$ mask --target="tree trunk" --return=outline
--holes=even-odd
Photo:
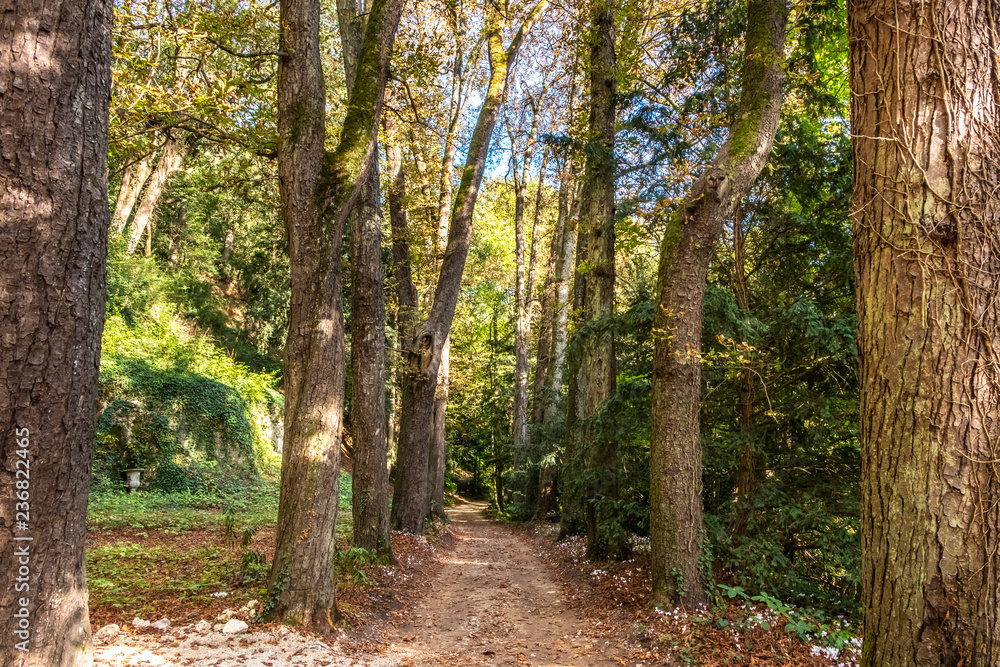
[[[583,301],[583,321],[587,324],[595,324],[612,316],[614,311],[615,259],[615,121],[617,78],[617,63],[613,9],[607,4],[599,0],[591,6],[590,88],[589,147],[581,193],[581,227],[587,238],[585,262],[587,267],[586,289]],[[589,559],[604,559],[611,553],[625,549],[624,545],[610,545],[602,528],[596,505],[602,499],[617,498],[617,451],[614,445],[599,438],[595,430],[594,420],[604,404],[615,392],[616,371],[614,341],[609,328],[598,326],[582,337],[577,371],[573,427],[568,437],[577,441],[586,482],[582,490],[583,509],[587,527]]]
[[[738,369],[736,379],[738,402],[737,426],[741,435],[741,444],[738,452],[735,496],[736,514],[731,531],[734,536],[745,536],[753,511],[753,496],[757,488],[757,452],[752,440],[755,420],[756,398],[756,383],[754,370],[746,364],[742,364]],[[738,212],[733,217],[734,273],[733,291],[735,299],[743,317],[749,317],[749,292],[746,273],[746,237],[743,227],[742,213]]]
[[[707,601],[699,569],[702,535],[702,484],[699,409],[701,387],[700,364],[703,301],[709,263],[724,222],[749,191],[768,159],[780,117],[787,8],[782,0],[749,0],[740,104],[728,138],[705,173],[697,180],[668,221],[662,240],[658,286],[658,305],[654,323],[655,339],[652,405],[651,472],[651,535],[654,603],[677,599],[689,606]]]
[[[0,666],[73,667],[91,665],[92,649],[85,570],[86,515],[97,411],[97,389],[105,305],[105,267],[109,215],[107,195],[108,107],[110,95],[111,3],[91,0],[79,2],[8,1],[0,31],[0,210],[4,210],[0,233],[0,432],[0,507]]]
[[[545,426],[551,426],[557,418],[559,392],[562,385],[562,375],[567,337],[567,327],[569,311],[569,292],[573,270],[573,262],[576,252],[576,218],[571,213],[574,208],[572,160],[567,155],[562,172],[559,194],[559,210],[556,228],[553,237],[553,285],[548,308],[550,321],[545,373],[541,390],[536,389],[535,421]],[[539,519],[558,509],[557,488],[558,467],[554,463],[541,466],[539,471],[538,494],[535,517]]]
[[[1000,582],[997,559],[1000,504],[997,340],[1000,255],[996,185],[1000,180],[1000,71],[994,6],[970,2],[905,5],[849,2],[851,118],[855,175],[853,199],[861,387],[862,513],[864,641],[862,665],[988,666],[1000,664]]]
[[[384,552],[390,549],[388,516],[389,510],[385,400],[385,311],[382,258],[380,179],[377,160],[372,160],[365,175],[362,189],[351,215],[351,389],[351,421],[353,445],[352,512],[354,544],[365,549]],[[344,54],[345,73],[349,89],[354,88],[358,58],[365,27],[361,8],[355,0],[338,0],[338,19]]]
[[[489,43],[490,79],[487,92],[470,142],[466,164],[452,213],[447,246],[429,318],[419,326],[405,350],[405,374],[403,388],[396,482],[394,490],[391,523],[394,528],[421,534],[430,496],[428,477],[428,459],[433,437],[433,411],[438,372],[444,347],[453,319],[470,242],[472,217],[484,170],[494,127],[504,98],[508,73],[513,67],[524,36],[546,5],[546,0],[540,0],[525,20],[506,50],[502,49],[500,27],[495,24],[490,28]]]
[[[165,188],[167,181],[172,174],[179,170],[188,151],[186,144],[168,134],[167,138],[153,174],[147,179],[141,203],[132,222],[127,248],[127,254],[132,254],[138,246],[144,232],[146,232],[154,214],[156,205]]]
[[[452,180],[455,158],[458,146],[457,133],[468,97],[463,92],[466,76],[460,36],[453,63],[452,84],[451,115],[440,172],[440,191],[438,213],[438,252],[443,262],[443,256],[447,249],[448,234],[453,191]],[[428,463],[428,482],[430,486],[430,511],[445,520],[446,516],[444,509],[444,482],[446,463],[446,415],[450,389],[450,337],[443,346],[433,411],[434,426],[432,434],[433,440]]]
[[[528,328],[527,302],[529,297],[526,286],[526,240],[524,227],[525,209],[525,191],[529,167],[533,156],[534,138],[538,115],[534,113],[522,157],[519,175],[516,136],[508,120],[507,129],[511,144],[511,159],[515,199],[514,216],[515,240],[515,284],[514,381],[512,431],[512,440],[515,469],[525,469],[527,461],[526,450],[527,442]]]
[[[135,205],[143,186],[152,172],[150,156],[148,155],[129,165],[124,171],[121,184],[116,199],[115,207],[111,219],[112,234],[116,237],[121,235]]]
[[[341,303],[340,262],[343,227],[360,195],[374,152],[389,62],[402,7],[401,0],[374,0],[358,58],[357,82],[350,95],[348,110],[336,150],[328,156],[325,151],[325,89],[319,45],[320,0],[281,0],[281,52],[278,75],[279,181],[282,213],[288,239],[291,276],[291,310],[284,366],[285,396],[285,430],[276,550],[269,581],[271,615],[290,623],[331,627],[335,613],[334,555],[344,388],[344,329]]]
[[[564,447],[562,472],[561,499],[561,517],[559,539],[582,533],[583,528],[583,492],[581,486],[586,469],[581,460],[579,443],[577,435],[579,431],[578,404],[579,385],[581,377],[580,368],[580,354],[567,357],[566,366],[567,383],[566,408],[563,442]],[[583,314],[587,291],[587,275],[582,271],[587,255],[588,235],[580,230],[580,208],[582,197],[577,200],[577,229],[575,254],[573,259],[572,280],[572,324],[575,332],[584,324]]]
[[[433,409],[433,440],[428,463],[429,503],[429,513],[434,514],[443,519],[446,518],[443,505],[444,498],[446,411],[450,386],[450,336],[442,348],[440,368]]]

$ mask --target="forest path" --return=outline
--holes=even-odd
[[[529,665],[536,667],[594,666],[615,664],[612,644],[599,645],[596,638],[587,636],[592,627],[574,611],[560,588],[553,570],[523,537],[507,527],[485,517],[486,503],[465,502],[448,510],[456,540],[454,549],[442,554],[443,567],[428,586],[426,596],[418,600],[408,623],[399,627],[394,651],[403,659],[403,665]]]
[[[448,511],[455,540],[453,548],[439,551],[443,567],[426,582],[424,595],[413,600],[405,621],[385,638],[392,644],[381,653],[345,652],[337,640],[322,642],[316,636],[282,627],[239,635],[225,635],[219,632],[198,633],[180,628],[161,633],[119,634],[108,640],[96,641],[95,667],[401,667],[517,666],[522,667],[602,667],[616,664],[614,644],[601,637],[601,631],[574,611],[559,585],[555,571],[532,547],[529,538],[484,516],[485,503],[464,502]]]

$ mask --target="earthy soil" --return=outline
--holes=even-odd
[[[437,552],[436,562],[410,570],[410,584],[401,581],[395,592],[376,591],[371,597],[379,599],[393,598],[395,611],[378,609],[379,604],[359,613],[357,628],[322,638],[281,628],[252,628],[252,632],[234,637],[215,632],[200,634],[189,627],[132,634],[125,632],[96,646],[95,664],[119,667],[138,665],[234,667],[321,666],[415,667],[425,665],[528,665],[538,667],[624,665],[628,649],[596,621],[585,619],[569,600],[553,566],[545,560],[536,543],[522,533],[488,520],[484,515],[485,504],[463,503],[449,511],[451,542]],[[380,630],[367,625],[365,618],[377,623],[382,618]]]
[[[591,636],[592,626],[571,607],[551,567],[522,535],[486,519],[481,504],[466,503],[449,512],[457,544],[453,550],[443,556],[444,564],[430,591],[414,608],[409,622],[400,626],[394,652],[410,664],[477,665],[592,666],[622,664],[613,660],[617,652],[611,641]]]

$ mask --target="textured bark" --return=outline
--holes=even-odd
[[[434,397],[432,443],[429,453],[428,464],[429,506],[428,511],[442,519],[446,518],[444,507],[445,445],[446,437],[446,412],[450,387],[450,337],[445,342],[441,352],[441,361],[436,392]]]
[[[587,159],[581,189],[580,230],[587,235],[586,252],[583,261],[586,267],[586,288],[583,298],[582,320],[585,325],[599,322],[613,315],[615,275],[615,160],[614,155],[617,78],[614,15],[610,5],[598,0],[591,5],[590,106]],[[615,392],[616,368],[613,336],[607,328],[598,326],[581,335],[580,357],[575,369],[574,418],[567,428],[567,438],[576,441],[578,464],[583,466],[574,473],[587,481],[582,491],[582,507],[587,527],[589,559],[604,559],[611,553],[624,549],[625,545],[609,544],[601,528],[596,505],[600,500],[617,498],[617,451],[613,443],[604,442],[597,436],[594,420],[605,403]]]
[[[281,53],[278,72],[278,165],[282,212],[288,239],[291,276],[291,311],[284,365],[285,397],[285,432],[276,549],[269,584],[273,615],[290,623],[331,627],[335,613],[334,555],[344,389],[344,329],[341,299],[340,256],[343,228],[359,197],[374,151],[391,51],[402,7],[402,0],[374,0],[359,55],[356,87],[352,89],[340,140],[332,155],[325,152],[325,91],[319,45],[320,4],[318,0],[281,0]]]
[[[505,51],[502,46],[499,25],[489,28],[490,81],[470,143],[466,164],[452,212],[447,245],[429,317],[417,329],[405,349],[405,373],[403,385],[396,482],[394,490],[391,520],[392,527],[418,534],[422,533],[424,520],[429,503],[428,459],[433,437],[433,409],[439,367],[454,315],[471,238],[472,217],[484,171],[492,135],[505,94],[508,73],[512,70],[525,35],[546,5],[546,0],[540,0],[525,20]]]
[[[155,169],[153,173],[146,181],[142,199],[131,226],[127,248],[127,253],[131,254],[138,246],[143,234],[150,227],[156,205],[166,186],[167,181],[172,174],[179,170],[188,151],[186,144],[170,135],[168,135]]]
[[[853,201],[861,377],[863,665],[983,666],[1000,664],[1000,580],[996,555],[1000,533],[1000,506],[997,336],[1000,259],[996,186],[1000,179],[1000,74],[995,4],[972,1],[935,4],[905,4],[850,1],[849,6],[851,109],[855,179]]]
[[[91,665],[92,650],[85,568],[86,515],[97,410],[97,387],[105,306],[105,264],[109,214],[107,198],[107,152],[112,6],[101,0],[73,2],[18,0],[6,4],[0,28],[0,158],[0,313],[0,443],[0,666],[73,667]]]
[[[671,599],[691,605],[707,601],[699,569],[702,542],[701,453],[699,422],[702,310],[709,263],[723,224],[747,193],[767,162],[780,117],[787,10],[783,0],[749,0],[740,104],[727,140],[706,172],[697,180],[668,221],[662,240],[658,286],[658,306],[654,323],[655,334],[651,453],[651,535],[654,603]]]
[[[358,199],[350,216],[351,232],[350,254],[351,260],[351,431],[353,443],[352,458],[352,521],[355,546],[383,552],[389,550],[389,509],[385,399],[385,305],[383,284],[380,181],[377,160],[371,160]],[[361,8],[355,0],[338,0],[338,19],[344,55],[345,74],[349,88],[353,88],[365,24]]]
[[[112,234],[117,237],[121,235],[136,203],[143,186],[149,178],[152,170],[150,156],[146,156],[127,166],[124,171],[121,184],[116,199],[115,207],[111,219]]]

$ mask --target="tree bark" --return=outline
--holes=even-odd
[[[591,6],[590,103],[587,158],[581,191],[581,230],[588,236],[584,263],[586,267],[586,290],[583,296],[583,324],[593,325],[612,316],[614,311],[615,257],[615,126],[617,82],[618,74],[613,10],[609,4],[599,0]],[[617,451],[612,443],[605,442],[597,436],[594,420],[604,404],[615,392],[616,371],[614,341],[608,328],[597,325],[581,332],[580,358],[576,366],[576,385],[574,395],[574,419],[567,429],[567,438],[577,441],[578,455],[583,466],[577,473],[587,479],[582,490],[582,508],[587,527],[589,559],[603,559],[625,546],[608,543],[597,513],[597,501],[617,497]]]
[[[149,178],[152,170],[150,156],[147,155],[127,167],[124,171],[121,184],[116,199],[115,207],[111,219],[112,234],[116,237],[121,235],[136,203],[143,186]]]
[[[547,341],[539,340],[539,359],[536,363],[536,389],[534,419],[540,425],[549,426],[556,421],[567,337],[567,327],[569,311],[569,292],[573,270],[573,262],[576,252],[576,218],[570,213],[573,209],[573,174],[572,159],[567,155],[560,177],[559,206],[557,222],[552,241],[552,285],[550,301],[544,308],[549,331]],[[539,519],[558,509],[557,488],[558,466],[554,463],[540,466],[535,518]],[[543,343],[547,343],[543,365],[541,354]]]
[[[319,45],[320,0],[282,0],[280,12],[282,29],[278,76],[279,183],[282,213],[288,237],[292,298],[284,367],[285,395],[285,432],[276,549],[269,581],[271,616],[296,624],[331,627],[335,613],[334,560],[344,386],[344,329],[341,302],[341,248],[343,227],[359,198],[374,152],[390,57],[401,12],[402,0],[374,0],[358,58],[357,83],[352,89],[340,140],[332,155],[325,152],[325,89]]]
[[[749,0],[740,104],[727,140],[706,172],[697,180],[668,221],[662,240],[658,286],[658,305],[654,323],[655,340],[652,407],[651,468],[651,535],[654,603],[669,599],[693,605],[707,601],[700,573],[702,517],[702,485],[699,410],[701,386],[700,361],[703,301],[709,263],[724,222],[746,195],[768,159],[780,117],[787,8],[782,0]]]
[[[472,217],[485,166],[494,127],[504,98],[508,74],[513,68],[525,34],[546,6],[546,0],[541,0],[531,11],[505,51],[502,46],[500,27],[494,23],[489,29],[490,82],[471,140],[459,190],[453,207],[447,247],[428,319],[419,326],[405,350],[405,374],[403,386],[396,483],[394,489],[391,524],[394,528],[421,535],[429,502],[428,461],[433,435],[433,410],[437,377],[443,350],[453,319],[470,242]]]
[[[7,3],[0,31],[0,209],[4,211],[0,232],[0,420],[0,517],[0,666],[63,667],[90,666],[93,656],[85,568],[86,516],[97,412],[97,389],[105,306],[105,270],[108,224],[107,167],[112,5],[100,0],[76,2],[17,0]]]
[[[351,430],[353,442],[352,513],[354,545],[374,551],[387,552],[390,548],[388,515],[389,511],[385,398],[385,308],[382,259],[380,179],[377,160],[371,160],[360,194],[351,214],[351,351],[352,395]],[[345,73],[349,89],[354,88],[358,58],[365,27],[363,12],[356,0],[338,0],[338,19],[344,54]]]
[[[996,185],[1000,180],[1000,47],[996,31],[996,5],[976,2],[903,5],[852,0],[849,4],[851,119],[855,176],[853,200],[861,389],[862,504],[862,599],[865,619],[862,665],[988,666],[1000,664],[1000,582],[997,559],[1000,505],[997,336],[1000,258]]]
[[[132,222],[126,253],[131,255],[138,246],[143,234],[150,225],[156,206],[170,176],[179,170],[188,151],[186,144],[168,134],[156,167],[152,175],[147,179],[141,203]]]

